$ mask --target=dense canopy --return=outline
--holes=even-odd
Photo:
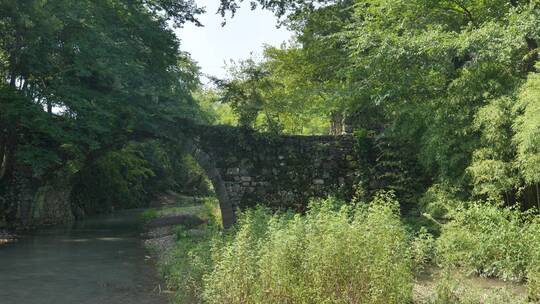
[[[204,123],[226,123],[277,134],[354,134],[367,145],[365,152],[372,165],[366,176],[376,181],[362,180],[368,194],[380,188],[392,188],[414,205],[430,186],[455,188],[463,198],[495,199],[510,204],[518,202],[530,207],[539,203],[540,126],[538,80],[539,5],[536,1],[420,0],[248,1],[252,6],[270,10],[280,19],[280,24],[294,32],[294,38],[280,47],[267,46],[261,59],[247,58],[229,67],[229,78],[214,80],[214,86],[200,86],[198,68],[181,48],[181,41],[173,34],[173,27],[181,27],[186,21],[198,24],[197,15],[205,11],[192,1],[0,1],[0,71],[2,75],[0,124],[0,178],[7,186],[17,172],[30,171],[33,178],[47,180],[54,176],[64,176],[77,186],[109,161],[123,168],[104,174],[122,176],[125,192],[132,192],[135,184],[151,192],[145,185],[168,179],[167,185],[175,184],[173,155],[182,154],[183,119]],[[218,12],[225,21],[236,13],[242,1],[222,0]],[[162,139],[176,137],[174,143]]]

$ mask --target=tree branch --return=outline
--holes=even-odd
[[[457,0],[451,0],[451,2],[452,2],[458,6],[459,8],[463,10],[463,12],[473,25],[477,26],[477,24],[474,18],[472,13],[464,4]]]

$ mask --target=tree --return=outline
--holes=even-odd
[[[25,103],[39,105],[49,114],[51,123],[58,126],[61,134],[45,134],[63,143],[54,149],[56,154],[67,154],[77,151],[83,162],[96,158],[107,150],[118,148],[142,133],[156,132],[159,120],[172,115],[180,115],[195,106],[189,92],[196,84],[197,70],[186,55],[180,52],[178,40],[166,24],[169,19],[180,25],[186,21],[193,21],[194,15],[201,10],[192,5],[191,1],[170,3],[166,1],[53,1],[27,1],[23,2],[3,1],[0,3],[2,36],[0,43],[7,64],[1,70],[5,73],[2,78],[7,80],[2,86],[7,86],[25,98]],[[14,112],[12,116],[22,118],[21,113]],[[3,150],[15,150],[11,147]]]
[[[522,176],[527,186],[535,186],[537,205],[540,209],[540,173],[538,169],[540,165],[540,76],[536,73],[532,73],[521,89],[519,99],[514,108],[516,119],[513,125],[515,134],[514,141],[517,147],[517,158],[516,156],[517,167]]]
[[[197,22],[196,15],[203,11],[191,1],[138,0],[134,1],[121,0],[43,1],[38,0],[20,1],[0,0],[0,196],[3,189],[11,189],[16,175],[23,174],[44,183],[61,175],[68,183],[79,181],[82,177],[89,178],[88,185],[100,179],[114,178],[111,184],[121,193],[127,184],[132,191],[147,191],[139,186],[149,181],[147,162],[130,149],[134,143],[166,138],[181,143],[182,139],[180,120],[187,117],[199,119],[201,112],[190,93],[198,86],[198,69],[186,53],[179,50],[179,41],[170,25],[181,26],[186,22]],[[91,189],[95,194],[111,192],[108,188]],[[104,170],[104,163],[117,165]],[[7,204],[17,204],[16,200],[8,200]],[[1,210],[10,209],[0,205]]]

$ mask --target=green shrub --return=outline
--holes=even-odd
[[[523,281],[527,283],[530,298],[536,301],[540,300],[540,218],[530,212],[522,212],[514,208],[502,208],[495,205],[484,203],[472,203],[467,207],[458,208],[452,214],[453,220],[443,226],[441,236],[437,241],[437,258],[442,266],[459,268],[467,273],[513,281]]]
[[[272,216],[264,209],[249,211],[241,217],[237,232],[221,246],[214,246],[214,269],[205,279],[204,298],[209,303],[386,303],[409,303],[412,298],[412,273],[406,231],[399,218],[399,205],[391,196],[382,194],[377,196],[369,206],[347,206],[332,199],[312,203],[306,216],[285,214]]]
[[[212,270],[212,263],[211,250],[213,245],[218,237],[218,227],[209,226],[204,232],[204,234],[197,239],[192,237],[184,230],[179,226],[176,232],[178,240],[173,249],[164,257],[160,261],[158,265],[162,276],[165,278],[168,288],[176,291],[175,296],[174,303],[202,303],[203,276]]]
[[[413,267],[417,272],[424,270],[427,265],[432,262],[435,257],[435,240],[432,234],[429,233],[426,228],[422,227],[417,234],[413,239],[411,243],[411,252]]]
[[[446,220],[448,213],[461,205],[461,201],[458,198],[457,194],[458,190],[446,184],[434,184],[424,193],[420,200],[420,205],[424,212],[430,215],[430,217],[438,221],[442,221]]]
[[[145,222],[147,222],[153,219],[158,217],[158,213],[159,214],[157,210],[153,208],[151,208],[146,210],[140,214],[140,218]]]
[[[205,209],[205,213],[204,211],[205,216],[202,216],[203,219],[207,220],[214,225],[221,226],[222,226],[222,220],[221,211],[218,199],[214,197],[205,197],[203,200],[203,204]]]
[[[524,240],[529,246],[529,252],[527,270],[527,285],[529,293],[530,298],[536,301],[540,301],[540,219],[535,218],[529,226],[527,227]]]
[[[519,210],[508,208],[502,208],[495,205],[484,203],[471,203],[468,207],[458,208],[452,214],[453,220],[447,224],[443,226],[441,235],[437,242],[438,261],[444,266],[459,267],[467,272],[489,277],[497,277],[504,280],[521,281],[526,277],[526,270],[530,252],[530,244],[527,240],[527,224],[526,217]]]
[[[249,210],[239,217],[238,228],[234,235],[228,240],[214,245],[213,249],[214,267],[213,271],[205,278],[205,283],[204,298],[210,303],[256,303],[255,299],[260,292],[257,288],[258,270],[257,263],[259,259],[260,249],[268,227],[268,223],[271,218],[270,212],[262,208],[258,208],[254,210]]]

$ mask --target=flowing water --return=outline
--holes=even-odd
[[[119,303],[148,304],[167,303],[166,297],[159,295],[160,286],[150,261],[146,261],[146,253],[139,238],[140,230],[139,211],[132,210],[119,212],[115,214],[88,219],[77,223],[71,227],[58,227],[42,230],[20,240],[16,243],[0,247],[0,304],[115,304]]]

